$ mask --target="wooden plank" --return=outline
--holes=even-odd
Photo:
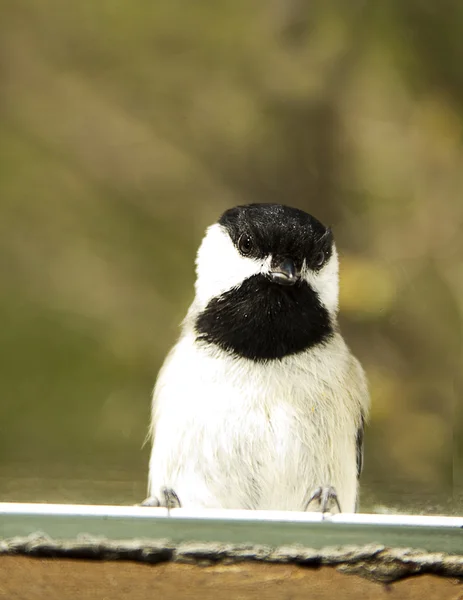
[[[58,559],[39,559],[20,556],[0,556],[0,600],[41,600],[45,598],[65,600],[121,600],[172,599],[205,600],[258,600],[262,598],[266,600],[305,600],[313,598],[320,600],[420,600],[456,600],[462,597],[462,588],[457,580],[428,575],[412,578],[387,585],[375,583],[356,576],[339,573],[335,568],[327,567],[316,569],[296,566],[259,563],[245,563],[204,567],[172,563],[153,565],[125,562]]]

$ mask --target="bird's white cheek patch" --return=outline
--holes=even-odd
[[[332,315],[336,314],[338,310],[339,292],[339,267],[337,251],[333,246],[333,252],[327,264],[318,272],[306,270],[304,276],[308,282],[317,293],[321,302]]]
[[[227,231],[220,224],[215,224],[208,228],[197,255],[196,264],[197,279],[195,284],[196,292],[196,300],[200,306],[206,306],[210,300],[241,284],[243,280],[261,272],[264,266],[264,261],[243,257],[235,247]]]

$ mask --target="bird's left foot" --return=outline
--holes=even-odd
[[[179,498],[176,492],[171,488],[163,488],[161,492],[163,496],[164,500],[164,504],[167,508],[169,510],[173,508],[181,508],[181,503]]]
[[[180,500],[176,492],[171,488],[165,487],[161,489],[161,499],[155,496],[151,496],[144,500],[140,505],[146,507],[166,507],[168,511],[174,508],[180,508],[181,504]]]
[[[342,512],[340,504],[337,493],[334,487],[330,486],[320,486],[315,489],[312,493],[310,497],[305,506],[305,512],[313,501],[317,501],[319,505],[323,517],[327,512],[331,512],[331,508],[335,506],[340,514]]]

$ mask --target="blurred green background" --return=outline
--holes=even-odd
[[[147,431],[152,387],[161,362],[178,334],[178,326],[192,298],[195,254],[204,230],[230,205],[252,202],[280,202],[303,208],[333,227],[341,255],[341,322],[345,337],[368,371],[373,401],[362,481],[362,510],[460,514],[463,505],[462,326],[463,304],[463,3],[454,1],[394,0],[388,2],[291,0],[190,2],[185,1],[2,0],[0,26],[0,257],[3,282],[0,295],[0,501],[136,503],[145,497],[149,447],[142,447]]]

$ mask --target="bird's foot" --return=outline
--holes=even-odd
[[[176,492],[171,488],[165,487],[161,489],[160,498],[156,496],[150,496],[140,503],[140,506],[147,507],[166,507],[169,515],[172,508],[180,508],[181,504],[180,500]]]
[[[331,508],[335,506],[340,514],[342,512],[340,504],[337,493],[334,487],[330,486],[320,486],[315,489],[312,493],[307,502],[305,508],[305,512],[313,501],[317,501],[319,505],[323,518],[327,512],[331,512]]]

